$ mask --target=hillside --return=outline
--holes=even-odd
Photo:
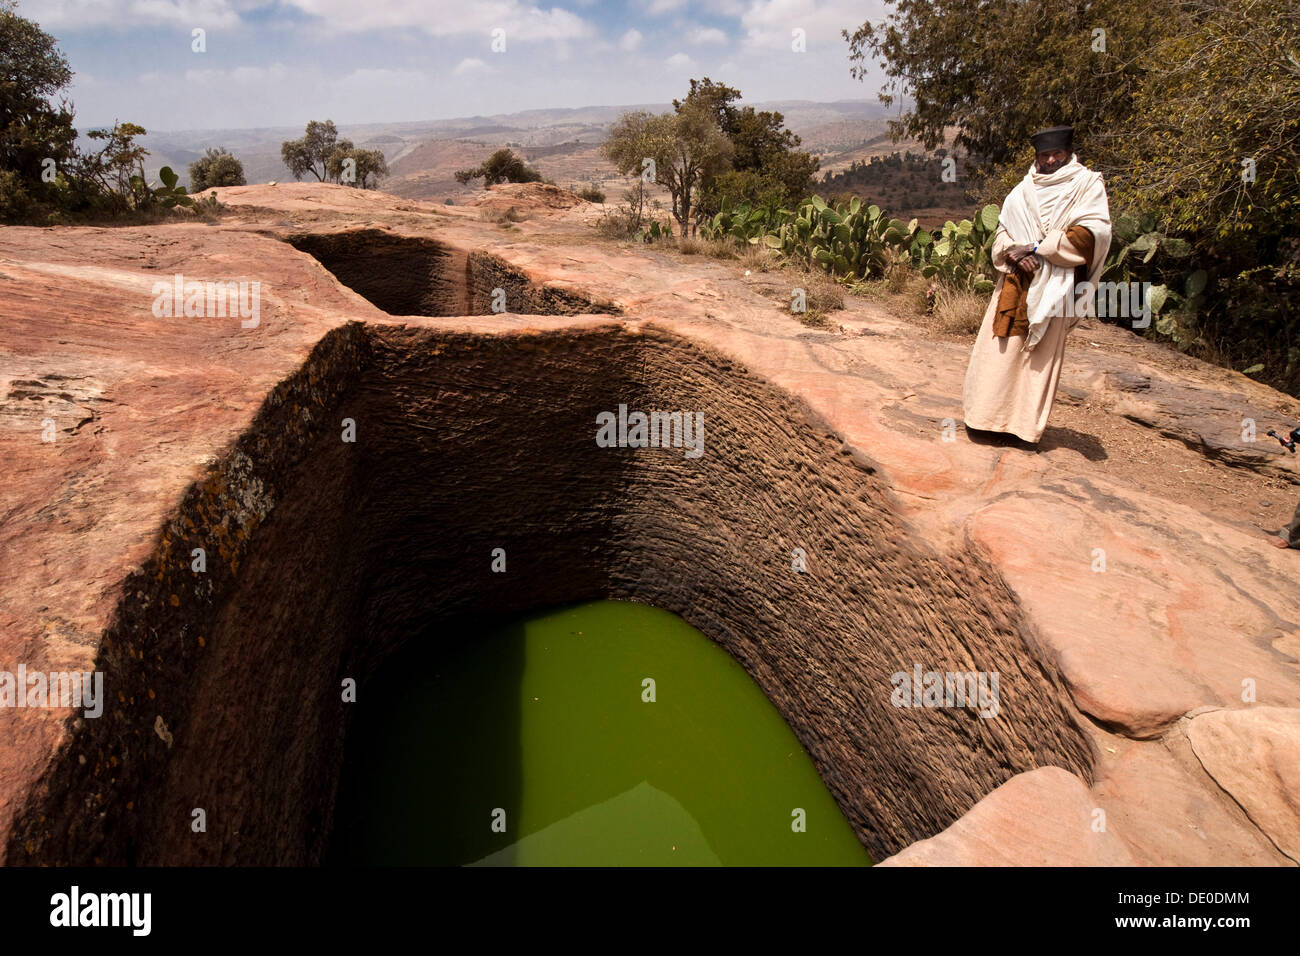
[[[454,179],[455,171],[477,165],[494,150],[509,145],[545,176],[565,188],[597,183],[614,203],[629,185],[598,152],[609,125],[625,110],[667,111],[671,103],[529,111],[422,122],[344,126],[339,136],[352,139],[359,147],[383,151],[392,174],[380,184],[383,191],[405,198],[458,203],[470,200],[482,184],[460,185]],[[894,144],[887,136],[883,107],[872,101],[821,103],[806,101],[775,101],[754,104],[757,109],[782,111],[788,127],[803,139],[801,147],[819,156],[822,174],[843,171],[853,164],[897,152],[919,152],[920,145],[906,140]],[[161,165],[171,165],[181,173],[208,146],[225,145],[243,162],[249,184],[291,179],[280,158],[280,142],[303,135],[299,129],[278,128],[263,130],[224,130],[150,133],[142,142],[152,152],[146,169],[154,176]],[[921,202],[913,206],[894,208],[892,195],[863,195],[906,219],[919,214],[928,225],[970,214],[961,204]]]

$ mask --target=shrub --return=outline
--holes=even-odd
[[[644,183],[638,179],[633,187],[625,191],[622,203],[612,208],[606,207],[596,227],[598,234],[610,238],[643,240],[653,224],[658,236],[670,234],[659,221],[662,211],[662,204],[649,196]]]
[[[737,248],[734,243],[721,239],[706,239],[701,240],[701,250],[703,254],[713,258],[725,260],[733,260],[737,258]]]
[[[743,267],[752,272],[767,272],[776,266],[775,256],[766,246],[745,244],[740,250],[738,256]]]
[[[504,209],[488,208],[480,209],[479,217],[485,221],[501,224],[516,223],[526,221],[529,217],[526,213],[520,212],[516,206],[510,206]]]
[[[0,170],[0,222],[23,222],[30,218],[34,210],[34,202],[27,190],[20,174],[12,170]]]
[[[594,182],[578,191],[577,195],[587,201],[593,203],[604,204],[606,195]]]
[[[342,184],[367,189],[376,188],[380,179],[389,173],[382,151],[358,149],[348,140],[342,140],[331,152],[327,159],[326,167],[329,178]]]
[[[191,183],[190,190],[193,194],[213,187],[238,186],[246,185],[243,167],[239,160],[223,148],[208,148],[201,158],[190,164],[189,172]]]
[[[979,331],[989,300],[989,296],[966,289],[952,287],[942,283],[933,285],[932,308],[932,326],[943,332],[965,334],[973,334]]]
[[[843,291],[837,283],[816,272],[811,272],[801,279],[806,295],[806,307],[809,312],[829,312],[843,308]]]
[[[484,178],[484,188],[504,182],[521,183],[542,181],[541,173],[529,166],[509,148],[503,148],[495,152],[479,166],[472,169],[458,171],[454,174],[458,183],[467,184],[471,179]]]
[[[887,268],[887,288],[890,293],[897,294],[904,292],[911,281],[918,274],[912,267],[909,259],[898,259]]]

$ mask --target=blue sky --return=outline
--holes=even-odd
[[[544,108],[665,102],[686,91],[690,77],[707,75],[741,89],[746,101],[874,99],[878,83],[852,80],[841,30],[884,15],[883,1],[746,0],[609,2],[566,0],[554,6],[512,0],[19,0],[18,11],[55,36],[76,74],[71,91],[79,128],[130,120],[153,130],[303,126],[307,120],[327,116],[342,124],[434,119]],[[204,29],[206,51],[194,52],[192,30]],[[804,31],[806,52],[792,51],[796,29]],[[494,29],[504,31],[504,52],[492,50]]]

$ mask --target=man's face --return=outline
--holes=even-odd
[[[1036,166],[1039,173],[1048,174],[1056,171],[1069,160],[1070,155],[1065,149],[1056,149],[1048,151],[1036,153]]]

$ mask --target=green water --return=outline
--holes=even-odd
[[[331,860],[347,864],[617,865],[870,865],[869,859],[786,723],[746,673],[726,652],[676,616],[641,604],[601,601],[532,616],[487,634],[433,635],[394,660],[357,694],[355,726],[349,737]],[[653,678],[655,700],[647,703],[644,679]],[[803,810],[804,832],[794,830],[796,808]]]

